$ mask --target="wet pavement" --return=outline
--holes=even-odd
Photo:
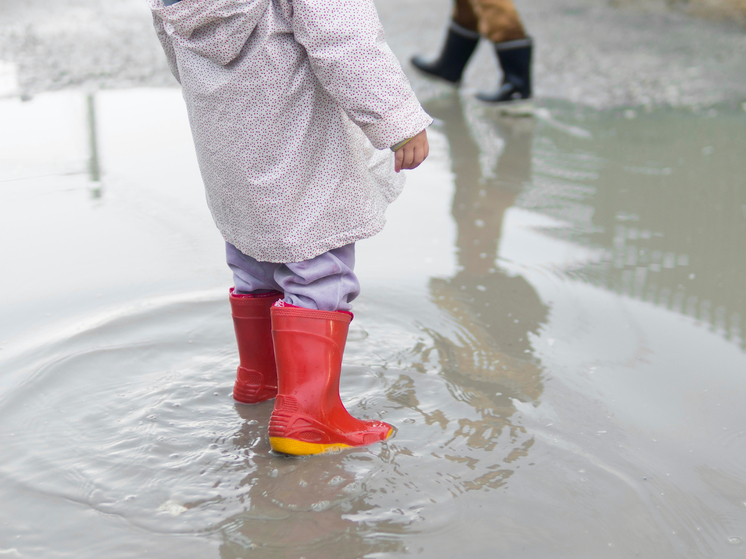
[[[709,106],[715,103],[746,101],[746,32],[734,23],[704,21],[667,9],[664,0],[520,0],[517,5],[527,28],[536,40],[535,63],[536,92],[540,98],[560,99],[598,108],[628,105]],[[41,0],[9,1],[0,1],[0,97],[10,92],[32,95],[53,89],[176,85],[168,70],[152,27],[146,3],[142,0],[59,0],[52,3]],[[450,0],[378,0],[377,4],[390,46],[403,62],[416,53],[436,53],[450,12]],[[494,87],[497,81],[493,55],[484,41],[465,75],[465,91]],[[415,78],[417,94],[428,98],[437,88]],[[2,86],[3,64],[18,77],[16,86]]]
[[[118,557],[323,558],[331,557],[702,558],[746,557],[746,297],[744,293],[746,218],[746,116],[740,95],[724,88],[676,108],[643,101],[571,103],[572,95],[543,93],[534,118],[508,118],[472,101],[469,93],[495,79],[482,51],[460,96],[413,76],[426,109],[434,116],[431,157],[409,180],[381,235],[358,244],[358,269],[363,286],[345,357],[341,396],[355,416],[394,423],[398,431],[388,443],[305,460],[272,455],[265,430],[272,404],[237,405],[230,396],[237,360],[227,299],[231,278],[222,258],[222,243],[206,207],[180,92],[172,87],[36,93],[26,102],[13,95],[0,101],[0,259],[3,263],[0,340],[0,558]],[[416,40],[383,4],[391,43],[401,56],[416,49]],[[0,80],[17,93],[29,73],[7,64]],[[713,24],[687,20],[683,25],[709,32]],[[434,49],[440,33],[434,30],[422,40]],[[442,17],[434,10],[422,18],[436,26]],[[745,63],[739,58],[723,61],[722,69]],[[689,76],[678,91],[696,91]],[[724,42],[741,40],[723,31]],[[658,14],[669,23],[681,16]]]

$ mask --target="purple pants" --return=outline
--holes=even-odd
[[[360,289],[358,280],[353,271],[355,258],[354,243],[329,251],[309,260],[292,263],[280,263],[260,262],[253,258],[244,254],[231,244],[226,241],[226,250],[227,262],[233,273],[235,290],[240,293],[248,293],[274,290],[284,293],[284,302],[304,308],[328,311],[349,311],[353,300],[358,296]]]

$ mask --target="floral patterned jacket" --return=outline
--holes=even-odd
[[[372,0],[183,0],[167,7],[162,0],[148,0],[153,14],[155,28],[176,79],[181,83],[210,210],[223,237],[244,253],[261,261],[294,262],[309,259],[322,253],[376,234],[383,228],[385,208],[402,192],[403,177],[394,173],[393,154],[388,148],[422,131],[433,122],[417,100],[395,56],[388,47]]]

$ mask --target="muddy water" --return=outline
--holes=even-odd
[[[271,558],[444,557],[744,557],[746,553],[746,356],[745,350],[746,200],[744,146],[746,113],[723,106],[704,111],[591,111],[557,103],[541,107],[534,118],[510,119],[447,95],[425,102],[434,117],[431,160],[411,178],[382,235],[359,244],[358,267],[364,287],[346,350],[342,396],[354,415],[390,421],[398,430],[388,443],[311,459],[286,458],[269,452],[266,427],[272,403],[243,407],[229,398],[237,360],[226,298],[230,278],[221,261],[221,244],[206,211],[178,91],[133,90],[101,93],[90,102],[76,92],[43,96],[26,103],[1,101],[3,133],[0,218],[3,283],[0,341],[0,557],[266,557]]]

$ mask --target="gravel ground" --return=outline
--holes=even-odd
[[[535,79],[538,99],[561,99],[598,108],[641,105],[706,106],[724,102],[741,103],[746,97],[746,32],[737,24],[712,22],[640,3],[615,7],[600,4],[598,0],[517,0],[517,4],[529,30],[536,40]],[[62,0],[57,2],[0,0],[0,94],[30,96],[44,91],[68,88],[116,88],[138,86],[175,86],[151,27],[149,12],[144,1]],[[420,96],[436,95],[442,86],[431,84],[415,75],[407,61],[414,52],[436,53],[450,9],[449,0],[378,0],[378,6],[392,48],[399,55]],[[467,72],[463,89],[468,93],[475,89],[494,87],[498,77],[490,47],[484,42]]]

